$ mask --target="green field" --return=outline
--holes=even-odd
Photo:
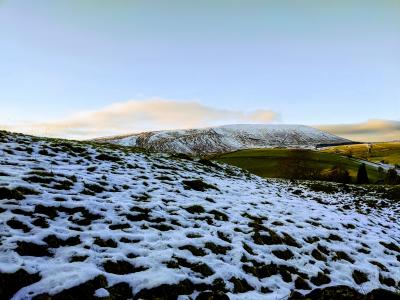
[[[360,164],[357,160],[344,156],[336,154],[309,150],[289,149],[251,149],[249,150],[243,150],[222,154],[211,157],[212,160],[237,166],[259,176],[270,178],[309,179],[330,180],[326,177],[334,166],[340,166],[342,170],[347,170],[351,177],[353,183],[356,177],[358,168]],[[378,172],[377,168],[367,166],[368,174],[371,184],[383,179],[384,175]],[[319,176],[313,174],[316,170]],[[319,178],[321,176],[326,178]]]
[[[360,144],[338,146],[334,146],[322,149],[322,152],[330,153],[334,153],[343,155],[356,157],[373,162],[383,162],[394,165],[400,165],[400,142],[386,142],[384,143]]]

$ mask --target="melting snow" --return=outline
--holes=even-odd
[[[376,209],[366,206],[350,193],[339,192],[330,195],[284,181],[264,180],[231,167],[218,165],[208,166],[192,161],[132,152],[100,146],[41,140],[19,135],[2,134],[0,148],[0,233],[0,273],[11,273],[21,269],[31,274],[39,274],[41,279],[28,285],[16,293],[12,299],[28,299],[44,293],[55,294],[101,275],[105,277],[107,284],[94,292],[99,297],[107,296],[109,287],[121,283],[127,283],[133,294],[165,284],[177,284],[187,279],[194,285],[193,296],[197,295],[201,286],[222,288],[231,299],[275,299],[288,296],[294,289],[306,294],[312,288],[346,284],[364,292],[380,287],[394,291],[400,279],[400,241],[399,204],[391,203]],[[368,201],[379,202],[384,200],[369,196]]]

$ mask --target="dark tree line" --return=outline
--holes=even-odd
[[[280,161],[278,175],[282,178],[301,180],[315,180],[337,182],[346,184],[350,183],[363,184],[369,184],[371,181],[368,175],[367,167],[365,163],[359,165],[356,178],[352,179],[348,170],[342,165],[334,165],[331,169],[327,170],[315,164],[310,164],[307,160],[307,153],[304,153],[302,158],[296,157],[288,157]],[[383,179],[373,184],[380,184],[395,185],[400,184],[400,177],[395,168],[389,170],[385,173],[382,167],[379,172]]]

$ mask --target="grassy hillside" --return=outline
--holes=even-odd
[[[326,177],[334,166],[338,166],[349,171],[352,181],[355,181],[358,168],[360,163],[351,158],[333,153],[319,152],[310,150],[288,149],[251,149],[249,150],[244,150],[223,154],[212,157],[213,160],[237,166],[247,170],[250,172],[263,177],[272,178],[310,179],[315,175],[314,170]],[[375,167],[367,166],[368,175],[372,183],[384,178]]]
[[[337,146],[334,146],[323,149],[322,152],[329,153],[334,153],[344,155],[350,155],[354,157],[365,159],[374,162],[383,162],[394,165],[396,164],[400,165],[400,142],[388,142],[384,143],[360,144]]]
[[[352,185],[307,181],[265,180],[233,167],[217,165],[205,160],[192,160],[187,157],[146,153],[134,149],[103,146],[5,133],[0,131],[0,227],[2,231],[0,253],[0,299],[95,300],[111,300],[233,299],[343,299],[343,294],[349,299],[398,299],[395,289],[399,286],[400,252],[400,219],[399,191],[398,187]],[[303,152],[300,157],[313,156],[314,152]]]

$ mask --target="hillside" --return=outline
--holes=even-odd
[[[323,294],[336,295],[344,293],[358,299],[399,298],[395,293],[400,281],[400,203],[385,190],[371,192],[361,187],[333,185],[328,194],[313,186],[276,180],[266,180],[229,166],[147,153],[127,148],[98,144],[46,139],[0,132],[0,299],[164,299],[218,299],[301,299],[307,293],[310,299],[318,299]]]
[[[355,182],[359,165],[362,163],[359,160],[340,155],[335,153],[314,151],[305,149],[251,149],[237,151],[210,156],[211,159],[220,162],[225,163],[239,167],[257,175],[268,178],[306,179],[324,179],[328,180],[333,168],[339,167],[343,170],[347,170],[353,182]],[[384,179],[384,173],[378,171],[377,166],[367,165],[367,171],[371,184]]]
[[[372,162],[379,163],[383,162],[385,164],[400,165],[400,142],[384,142],[380,143],[376,143],[360,144],[348,145],[336,146],[328,147],[321,150],[324,152],[331,153],[335,153],[343,155],[351,156],[359,158],[368,160]]]
[[[328,145],[347,144],[352,142],[350,141],[311,127],[300,125],[227,125],[225,126],[196,129],[147,132],[124,136],[98,139],[95,141],[102,142],[106,142],[129,146],[141,147],[152,151],[168,153],[183,153],[193,155],[201,155],[213,153],[222,153],[241,149],[260,148],[272,148],[276,147],[285,148],[314,148],[318,145]]]

